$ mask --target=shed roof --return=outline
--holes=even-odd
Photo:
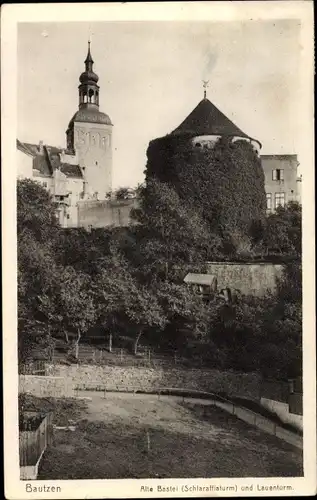
[[[184,282],[190,284],[204,285],[211,286],[215,284],[216,280],[217,279],[215,275],[209,274],[188,273],[184,279]]]

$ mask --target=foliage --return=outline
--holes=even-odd
[[[128,333],[133,334],[138,340],[144,331],[154,328],[159,329],[163,328],[165,324],[165,318],[162,309],[155,296],[151,292],[151,290],[139,284],[130,272],[127,264],[123,258],[117,254],[113,254],[106,258],[101,266],[100,271],[94,286],[94,298],[96,306],[96,312],[98,319],[98,323],[104,327],[106,331],[112,331],[119,328],[123,329],[128,327]]]
[[[264,230],[263,241],[264,246],[267,250],[272,249],[280,253],[294,255],[298,257],[301,255],[301,241],[302,237],[301,232],[301,226],[302,214],[301,205],[296,202],[290,202],[284,207],[278,207],[275,213],[270,214],[267,218],[265,232]]]
[[[156,159],[149,154],[147,185],[138,187],[140,206],[133,214],[138,224],[125,229],[61,230],[55,216],[55,207],[46,190],[30,180],[18,182],[18,294],[19,360],[25,361],[35,345],[45,350],[59,337],[77,337],[77,343],[92,327],[100,326],[105,334],[120,332],[133,340],[136,354],[140,337],[160,348],[173,348],[187,353],[192,360],[196,357],[209,366],[244,371],[259,371],[265,376],[284,378],[301,374],[302,317],[301,249],[301,208],[293,202],[262,221],[262,181],[259,175],[251,181],[245,179],[251,166],[257,171],[258,163],[254,152],[243,144],[230,144],[220,141],[212,151],[186,151],[175,146],[166,157],[167,165],[162,166],[160,153]],[[296,257],[285,266],[285,274],[278,284],[277,295],[260,299],[243,297],[231,303],[226,303],[218,295],[207,302],[182,282],[187,272],[205,272],[205,261],[250,255],[254,244],[278,248],[282,254]],[[149,175],[160,165],[164,168],[159,175]],[[230,178],[230,171],[235,179],[237,193],[233,193],[234,186]],[[195,157],[197,161],[196,179],[192,162]],[[242,208],[241,188],[245,190],[242,195],[247,207]],[[167,167],[175,165],[169,179]],[[252,203],[258,207],[251,211]],[[216,185],[211,185],[210,176]]]
[[[133,251],[136,266],[142,265],[142,275],[149,280],[157,279],[182,280],[188,269],[199,268],[209,259],[219,256],[220,239],[209,232],[207,226],[198,209],[190,208],[182,201],[176,191],[167,184],[151,178],[140,192],[140,208],[134,211],[133,216],[140,224],[134,228],[134,238],[135,243]]]
[[[98,272],[100,259],[109,253],[111,240],[114,236],[112,231],[105,228],[95,229],[89,231],[84,228],[73,228],[60,230],[55,246],[55,253],[58,263],[62,266],[70,266],[77,270],[93,277]]]
[[[31,233],[34,238],[38,241],[44,242],[51,241],[57,233],[59,226],[56,216],[56,207],[47,190],[42,187],[39,183],[29,179],[25,179],[17,181],[17,229],[18,237],[20,238],[27,233]]]
[[[136,197],[139,187],[139,185],[137,188],[125,187],[120,187],[113,191],[111,191],[107,193],[107,199],[124,200],[128,199],[132,199]]]
[[[49,341],[50,335],[47,318],[53,316],[52,302],[59,285],[59,278],[53,250],[54,240],[57,236],[59,228],[55,215],[55,208],[46,190],[36,182],[29,180],[18,180],[17,185],[17,223],[18,245],[18,349],[20,361],[26,360],[35,345],[46,346]],[[43,313],[42,302],[50,302],[47,313]]]
[[[63,326],[66,332],[73,332],[81,334],[86,332],[94,323],[95,319],[95,307],[91,291],[91,278],[87,275],[81,272],[75,271],[75,269],[69,266],[63,268],[60,274],[60,299],[59,301],[60,311],[63,321]]]
[[[213,301],[214,315],[211,324],[210,335],[217,349],[226,352],[225,367],[243,371],[259,371],[264,377],[279,378],[297,377],[301,374],[302,352],[302,315],[301,292],[301,275],[299,262],[292,262],[286,266],[283,278],[279,283],[277,295],[269,295],[263,298],[245,297],[235,304],[222,304],[218,301]]]

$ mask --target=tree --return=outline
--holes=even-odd
[[[99,266],[99,260],[104,258],[110,251],[110,245],[114,230],[106,228],[95,228],[88,232],[85,228],[71,228],[62,230],[59,234],[54,247],[57,262],[62,266],[70,266],[80,272],[88,274],[92,277],[98,272]]]
[[[266,226],[263,238],[263,243],[267,251],[274,250],[284,255],[292,255],[298,257],[301,255],[301,241],[302,237],[301,233],[302,213],[300,204],[296,202],[290,202],[284,207],[278,207],[275,213],[271,214],[267,217]]]
[[[199,210],[189,209],[172,187],[154,179],[150,179],[147,184],[140,192],[140,208],[134,211],[132,215],[139,224],[134,227],[134,248],[129,254],[134,260],[134,264],[148,283],[154,277],[158,279],[182,280],[188,268],[201,268],[207,260],[219,255],[220,241],[218,237],[210,233],[200,214]]]
[[[24,362],[35,347],[41,345],[42,350],[49,346],[51,339],[51,331],[54,323],[53,316],[49,311],[53,306],[59,285],[58,274],[53,247],[53,243],[59,232],[59,226],[55,214],[55,207],[47,191],[39,184],[30,180],[17,180],[17,221],[18,243],[18,333],[19,361]],[[52,304],[47,308],[48,303]]]
[[[60,310],[66,342],[69,342],[69,333],[75,333],[76,339],[74,343],[75,347],[75,358],[78,359],[79,347],[79,343],[82,335],[88,331],[89,327],[94,325],[96,317],[95,305],[91,291],[92,289],[91,278],[86,274],[77,271],[73,268],[67,265],[62,271],[60,275],[61,288],[60,295]]]
[[[151,289],[145,287],[138,283],[129,270],[129,266],[122,256],[115,254],[113,249],[111,257],[106,258],[102,266],[94,287],[95,299],[99,324],[110,332],[110,339],[112,339],[112,330],[116,327],[122,327],[127,329],[130,334],[134,335],[134,353],[137,354],[138,346],[140,339],[144,332],[153,328],[162,329],[165,324],[165,318],[161,307]]]
[[[51,242],[57,234],[60,227],[56,215],[56,206],[47,190],[42,187],[38,182],[29,179],[17,180],[17,229],[18,239],[27,233],[31,233],[37,241],[46,242]]]
[[[188,344],[194,342],[205,342],[208,332],[210,317],[210,311],[208,305],[205,304],[203,297],[193,292],[187,285],[174,283],[167,281],[162,281],[156,285],[155,292],[158,302],[162,308],[166,321],[166,325],[162,342],[170,347],[182,349]]]

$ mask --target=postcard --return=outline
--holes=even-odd
[[[316,379],[314,217],[313,3],[309,1],[211,2],[33,4],[3,5],[1,22],[2,88],[3,307],[5,495],[9,500],[113,498],[243,497],[313,495],[316,491]]]

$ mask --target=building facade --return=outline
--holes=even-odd
[[[66,149],[44,145],[41,140],[38,144],[25,143],[17,140],[17,178],[30,178],[40,183],[45,188],[49,190],[58,207],[58,215],[60,223],[63,227],[76,227],[80,225],[79,210],[79,202],[88,204],[97,200],[105,200],[112,188],[112,122],[108,115],[99,110],[100,90],[97,74],[93,70],[93,60],[91,54],[89,41],[88,52],[85,62],[85,71],[80,75],[78,91],[78,109],[70,121],[66,133]]]
[[[43,187],[49,190],[58,206],[58,215],[60,223],[63,227],[89,227],[123,226],[131,223],[130,211],[138,205],[137,199],[120,201],[108,199],[112,188],[112,135],[113,125],[109,116],[100,111],[100,88],[98,84],[99,79],[93,68],[94,62],[92,58],[89,41],[87,57],[84,62],[86,70],[79,76],[78,97],[78,109],[70,120],[66,132],[66,149],[45,145],[41,141],[36,145],[17,140],[17,152],[18,178],[30,178],[41,183]],[[199,149],[212,148],[219,138],[225,136],[232,141],[245,141],[252,145],[261,160],[265,178],[265,187],[268,213],[272,212],[279,206],[283,206],[290,201],[301,201],[301,179],[297,174],[298,163],[296,155],[261,155],[261,143],[243,132],[212,103],[208,100],[205,91],[203,99],[179,126],[166,137],[187,137],[190,148]]]
[[[267,202],[267,212],[270,213],[274,212],[278,206],[283,206],[289,202],[294,201],[301,203],[301,177],[298,176],[298,168],[299,164],[297,159],[297,155],[261,155],[261,161],[265,176],[265,187]]]

